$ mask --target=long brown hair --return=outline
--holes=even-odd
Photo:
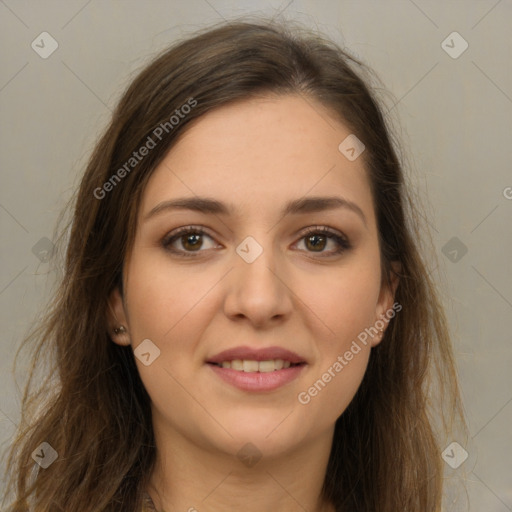
[[[329,40],[288,23],[239,20],[210,28],[171,46],[141,71],[121,98],[110,123],[93,151],[75,199],[61,284],[42,322],[24,340],[32,346],[34,365],[24,395],[21,425],[9,455],[11,511],[138,511],[142,508],[143,492],[156,455],[148,395],[139,376],[131,347],[122,347],[111,342],[106,321],[107,297],[116,286],[122,287],[122,264],[133,243],[140,199],[151,173],[191,122],[213,109],[260,94],[295,94],[321,102],[365,144],[365,164],[370,182],[378,225],[383,279],[389,281],[393,261],[400,263],[400,280],[395,299],[403,308],[391,322],[382,342],[372,351],[365,377],[353,401],[337,421],[323,492],[339,512],[439,512],[443,487],[440,436],[434,427],[434,418],[443,417],[441,409],[459,412],[459,396],[447,322],[418,240],[425,232],[414,200],[406,183],[397,144],[374,91],[369,85],[371,73],[363,64]],[[40,469],[30,454],[46,441],[59,455],[48,469]],[[144,158],[127,166],[135,151],[155,137],[155,129],[161,127],[160,139]],[[45,364],[47,378],[38,387],[33,386],[35,370]],[[171,115],[181,113],[178,122],[170,121]],[[67,225],[60,240],[66,243]]]

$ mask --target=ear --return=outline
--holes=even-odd
[[[393,261],[391,264],[392,269],[390,270],[389,283],[384,279],[381,284],[381,288],[377,305],[375,322],[377,330],[378,329],[382,328],[382,332],[374,336],[371,343],[372,347],[378,345],[382,340],[390,320],[394,317],[396,313],[402,309],[402,305],[397,305],[396,309],[393,307],[394,303],[394,299],[399,282],[399,275],[401,271],[401,264],[397,261]]]
[[[118,287],[116,287],[111,293],[107,302],[107,309],[106,314],[108,327],[110,336],[113,342],[119,345],[127,346],[131,343],[127,317],[123,300]],[[115,328],[124,327],[124,332],[115,333]]]

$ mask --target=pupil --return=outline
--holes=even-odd
[[[201,243],[198,243],[201,235],[193,234],[191,235],[185,235],[185,243],[184,245],[186,248],[189,243],[192,249],[200,247]]]
[[[308,237],[308,242],[312,242],[312,246],[313,248],[317,248],[322,245],[322,242],[325,243],[325,237],[321,235],[310,235],[312,236]],[[311,241],[315,239],[318,240],[318,239],[322,239],[322,241],[320,243]],[[322,247],[324,246],[320,247],[320,250],[324,248]]]

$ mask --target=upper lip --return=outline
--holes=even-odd
[[[306,362],[304,358],[289,350],[276,346],[256,349],[245,346],[240,346],[230,349],[228,349],[217,354],[207,360],[208,363],[221,363],[225,361],[240,360],[247,360],[264,361],[268,360],[281,359],[285,361],[289,361],[294,364]]]

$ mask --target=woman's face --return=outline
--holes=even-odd
[[[331,433],[336,420],[350,403],[365,373],[370,350],[381,338],[361,335],[394,303],[390,291],[381,287],[381,272],[376,222],[369,185],[362,156],[351,161],[338,148],[351,132],[317,102],[292,95],[249,100],[223,107],[198,119],[166,156],[151,177],[143,194],[134,246],[124,265],[124,302],[116,291],[110,299],[116,319],[112,323],[126,325],[140,375],[151,399],[155,432],[169,432],[205,448],[235,454],[249,441],[264,455],[277,455]]]

